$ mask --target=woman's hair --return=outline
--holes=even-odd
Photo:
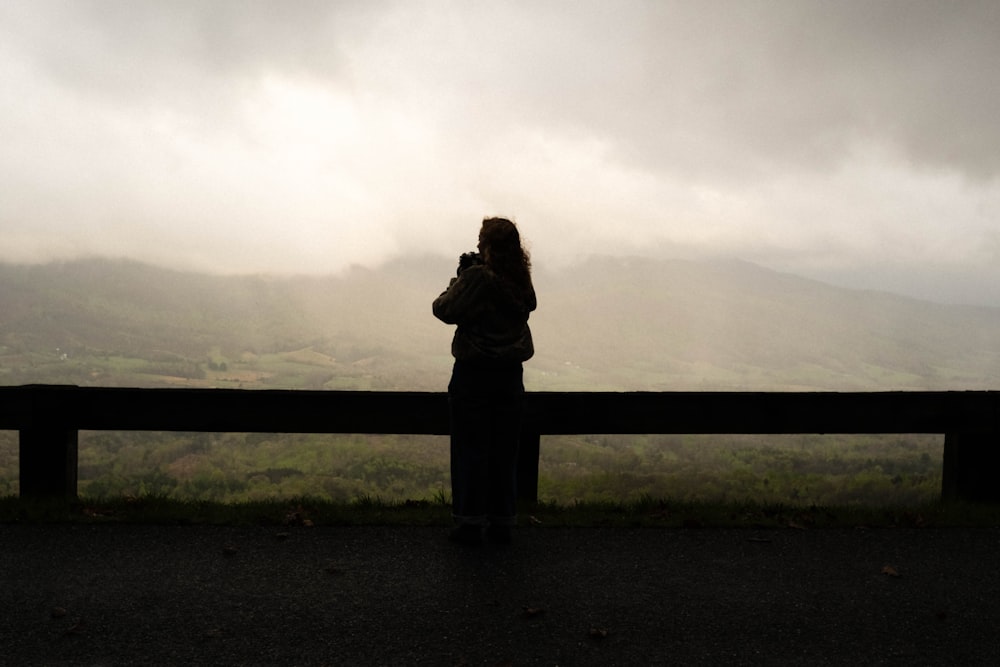
[[[530,271],[531,267],[529,253],[523,248],[518,230],[513,222],[505,218],[492,217],[483,219],[480,235],[481,246],[487,266],[500,277],[511,282],[521,289],[531,289]]]

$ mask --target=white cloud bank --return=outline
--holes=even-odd
[[[888,289],[930,298],[1000,305],[1000,82],[993,73],[1000,56],[1000,6],[993,2],[828,2],[784,1],[574,3],[380,2],[168,2],[14,0],[0,4],[0,179],[0,259],[26,262],[99,253],[222,272],[326,272],[415,252],[457,253],[473,245],[480,217],[499,213],[517,218],[539,264],[557,264],[591,253],[724,255],[864,288]]]

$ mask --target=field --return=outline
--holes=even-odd
[[[807,506],[879,505],[916,506],[936,501],[940,493],[942,437],[925,435],[871,436],[690,436],[668,435],[628,436],[543,436],[539,472],[539,500],[559,504],[636,502],[652,498],[689,502],[752,502]],[[224,434],[139,432],[82,432],[80,438],[79,493],[90,498],[155,497],[235,503],[310,496],[344,503],[368,498],[394,503],[408,500],[447,501],[450,496],[447,437],[426,436]],[[17,494],[17,433],[0,431],[0,496]]]

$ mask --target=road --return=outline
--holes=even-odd
[[[460,547],[446,541],[444,529],[424,527],[259,527],[96,525],[0,525],[0,665],[46,665],[1000,665],[1000,576],[996,567],[1000,538],[999,529],[728,529],[518,528],[512,547]]]

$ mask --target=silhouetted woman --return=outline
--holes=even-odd
[[[455,361],[448,389],[451,420],[451,482],[455,525],[449,539],[464,544],[480,544],[484,528],[491,541],[509,544],[516,517],[516,463],[524,389],[522,363],[534,355],[533,343],[528,323],[529,313],[536,308],[536,298],[530,274],[530,260],[514,223],[504,218],[486,218],[482,222],[477,253],[465,253],[460,259],[457,277],[452,279],[447,290],[433,302],[433,314],[445,323],[457,325],[451,348]]]

